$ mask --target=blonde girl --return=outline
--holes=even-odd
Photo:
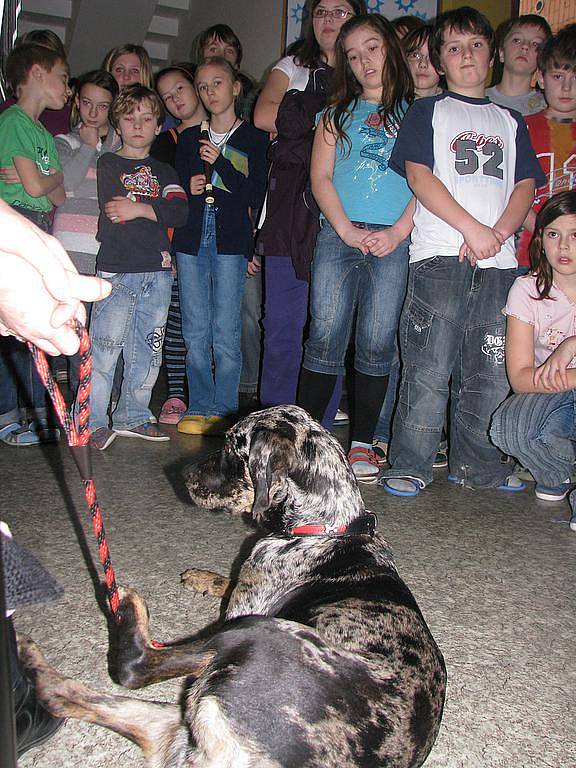
[[[241,325],[241,308],[247,263],[253,252],[253,237],[250,213],[259,209],[265,193],[267,135],[236,116],[235,103],[242,89],[236,71],[225,58],[214,57],[200,64],[196,71],[195,82],[201,100],[210,117],[207,137],[201,136],[200,125],[186,130],[179,137],[175,167],[188,194],[189,210],[188,224],[175,232],[174,241],[179,279],[183,337],[186,345],[186,369],[189,395],[187,411],[178,424],[178,431],[188,434],[218,434],[226,430],[238,408],[238,391],[242,362],[240,343]],[[209,178],[213,188],[213,203],[205,197],[207,165]]]
[[[130,85],[140,84],[153,89],[153,73],[151,61],[149,55],[143,46],[127,43],[111,49],[106,55],[103,62],[102,68],[111,73],[118,84],[120,90]]]

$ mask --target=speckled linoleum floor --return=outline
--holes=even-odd
[[[393,548],[399,570],[414,593],[446,659],[449,683],[443,725],[425,768],[574,768],[576,764],[576,675],[574,662],[576,589],[574,583],[576,536],[568,527],[568,503],[553,504],[535,501],[532,485],[524,493],[474,492],[450,486],[442,469],[434,483],[415,500],[395,499],[373,485],[362,487],[366,505],[378,515],[380,530]],[[196,509],[187,499],[181,476],[183,466],[219,446],[220,440],[182,436],[170,427],[171,442],[158,444],[119,437],[106,451],[93,456],[94,474],[118,581],[136,587],[149,603],[153,638],[167,640],[189,635],[218,617],[219,602],[187,592],[180,584],[179,573],[191,566],[229,573],[245,540],[254,533],[241,520]],[[15,449],[0,444],[0,517],[8,522],[14,534],[38,556],[66,590],[58,601],[20,611],[15,617],[16,628],[33,636],[57,669],[97,689],[126,694],[107,676],[108,625],[95,597],[95,584],[101,575],[94,538],[76,467],[65,445]],[[21,757],[21,768],[138,768],[144,764],[137,747],[109,731],[77,721],[68,721],[52,739]],[[127,695],[158,700],[177,700],[182,681],[173,681]]]

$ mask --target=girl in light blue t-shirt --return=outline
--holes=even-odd
[[[408,270],[408,236],[412,228],[413,198],[405,180],[388,166],[399,125],[413,94],[412,79],[393,28],[382,16],[372,14],[354,17],[342,26],[336,45],[335,69],[326,111],[320,116],[313,148],[311,172],[312,189],[322,213],[323,225],[318,237],[312,267],[310,299],[311,322],[300,381],[299,404],[321,421],[339,374],[346,372],[344,362],[353,327],[355,328],[354,385],[352,440],[348,457],[358,480],[374,483],[380,467],[372,447],[372,438],[387,388],[390,371],[396,355],[396,336],[400,312],[405,294]]]

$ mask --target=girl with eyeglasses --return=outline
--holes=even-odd
[[[429,42],[433,29],[432,25],[426,24],[414,30],[403,38],[402,44],[408,62],[408,66],[414,82],[414,92],[415,98],[438,95],[442,90],[440,83],[441,77],[430,61],[429,52]]]
[[[265,291],[264,318],[264,343],[260,392],[261,405],[268,406],[295,402],[303,351],[304,331],[308,317],[308,290],[309,268],[319,227],[319,215],[310,191],[309,172],[315,114],[324,107],[326,91],[333,71],[336,41],[340,28],[350,18],[367,13],[364,0],[312,0],[310,10],[311,20],[304,39],[293,54],[283,58],[273,68],[256,105],[254,118],[256,126],[271,133],[273,140],[269,154],[271,161],[267,198],[256,249],[258,254],[265,257],[264,269]],[[339,403],[340,391],[338,387],[326,414],[325,425],[330,426]]]

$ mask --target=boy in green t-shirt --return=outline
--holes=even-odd
[[[54,205],[60,205],[65,199],[62,172],[53,138],[39,121],[40,114],[46,109],[62,109],[70,94],[68,86],[68,66],[58,53],[43,46],[32,44],[23,44],[13,49],[7,60],[6,75],[18,102],[0,115],[0,197],[47,232],[50,227],[50,213]]]
[[[58,53],[46,47],[33,44],[23,44],[13,49],[7,60],[6,75],[18,102],[0,115],[0,198],[46,232],[51,231],[51,209],[65,200],[62,172],[52,135],[39,123],[39,116],[46,108],[62,110],[69,96],[67,63]],[[14,446],[34,445],[58,439],[60,433],[51,423],[51,410],[42,385],[26,346],[13,339],[0,338],[0,442]],[[31,409],[31,414],[26,414],[24,407]]]

